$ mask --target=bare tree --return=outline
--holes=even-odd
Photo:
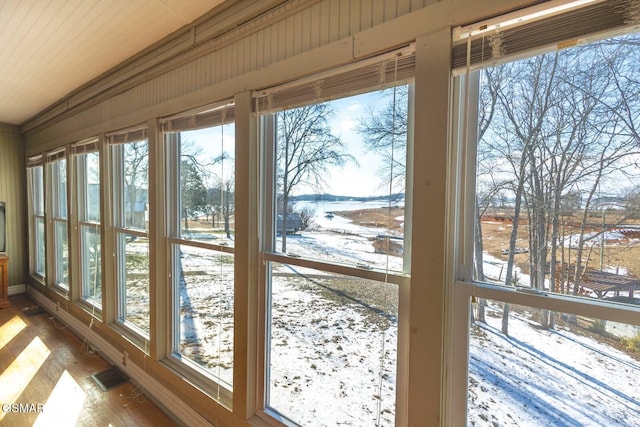
[[[147,202],[148,185],[149,148],[147,140],[124,144],[122,153],[124,168],[125,214],[125,225],[143,229],[146,227],[144,214],[145,206]]]
[[[278,140],[276,146],[276,158],[278,173],[277,187],[281,200],[282,228],[282,252],[286,252],[287,226],[287,217],[289,213],[289,200],[294,188],[305,184],[317,189],[321,188],[325,182],[324,178],[330,171],[330,166],[343,166],[347,160],[354,160],[353,157],[343,151],[343,144],[339,137],[332,134],[328,121],[331,114],[331,108],[327,103],[311,105],[279,112],[276,116]]]
[[[632,84],[639,71],[628,65],[637,63],[637,50],[624,49],[609,41],[568,51],[548,54],[504,65],[498,92],[498,104],[491,127],[479,144],[509,167],[496,172],[512,177],[513,217],[505,284],[513,285],[515,245],[519,229],[521,212],[526,213],[529,248],[529,271],[531,288],[546,290],[546,276],[555,281],[558,251],[562,251],[560,257],[564,264],[564,243],[559,243],[564,230],[561,224],[564,197],[571,195],[583,203],[573,275],[573,293],[577,292],[586,264],[582,265],[583,250],[594,248],[588,244],[598,233],[587,233],[588,217],[593,201],[605,178],[638,175],[638,168],[633,164],[637,151],[637,126],[640,104],[630,93],[637,93],[638,87]],[[542,311],[542,326],[553,326],[553,315]],[[508,333],[508,304],[503,313],[503,333]]]
[[[405,183],[408,115],[408,86],[403,85],[384,90],[380,95],[385,104],[380,108],[369,108],[367,116],[361,119],[356,129],[359,134],[363,136],[365,144],[369,150],[376,153],[381,159],[379,173],[382,185],[395,187],[395,191],[403,192]]]

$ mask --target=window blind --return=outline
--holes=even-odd
[[[52,150],[46,153],[46,162],[54,162],[61,159],[65,158],[65,149],[63,146],[62,148],[58,148],[54,150]]]
[[[39,155],[28,157],[26,163],[26,167],[28,168],[35,167],[43,165],[44,161],[44,157],[41,153]]]
[[[75,155],[98,151],[98,138],[90,138],[92,139],[83,140],[71,145],[71,154]]]
[[[147,139],[148,133],[147,128],[133,128],[129,129],[126,129],[109,133],[106,136],[107,142],[110,144],[123,144],[131,142],[139,141]]]
[[[235,109],[233,104],[229,101],[185,112],[172,116],[160,119],[163,132],[177,132],[189,130],[193,130],[222,125],[229,123],[234,122],[235,118]]]
[[[576,45],[582,39],[631,27],[640,25],[640,0],[608,0],[591,3],[531,22],[526,21],[503,29],[499,28],[469,37],[463,34],[456,38],[456,34],[465,33],[464,28],[474,27],[482,30],[482,25],[478,24],[454,29],[452,68],[456,73],[466,69],[468,45],[470,41],[470,68],[475,69],[494,64],[497,60],[504,60],[534,51],[559,49]],[[524,9],[521,14],[526,17],[528,9]]]
[[[410,45],[405,48],[327,72],[318,74],[289,83],[258,91],[254,93],[255,101],[254,108],[258,111],[278,111],[313,103],[330,100],[363,93],[371,90],[382,89],[407,82],[414,77],[415,67],[415,45]]]

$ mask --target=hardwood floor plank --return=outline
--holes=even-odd
[[[0,425],[13,427],[32,426],[132,426],[139,427],[173,426],[178,425],[151,401],[143,396],[138,399],[127,398],[133,394],[131,383],[127,382],[103,392],[90,376],[111,367],[105,360],[82,352],[82,340],[58,322],[53,322],[47,312],[28,317],[22,310],[35,305],[26,295],[18,295],[10,298],[11,307],[0,310],[0,406]],[[15,404],[23,404],[21,413],[16,410]]]

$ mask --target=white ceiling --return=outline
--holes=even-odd
[[[0,122],[20,124],[79,87],[176,30],[188,24],[224,0],[0,0]]]

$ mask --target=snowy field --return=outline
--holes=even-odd
[[[489,305],[487,312],[487,325],[474,325],[470,334],[469,413],[468,425],[476,426],[640,426],[640,363],[621,351],[592,338],[571,332],[567,329],[559,326],[550,331],[541,330],[530,317],[532,313],[523,311],[510,315],[509,338],[500,333],[501,312],[497,306]]]
[[[267,389],[268,406],[303,426],[393,426],[395,417],[397,321],[397,286],[281,264],[272,264],[269,363],[270,368]],[[614,347],[562,326],[553,331],[541,330],[526,309],[512,311],[509,338],[500,333],[500,305],[490,305],[487,309],[487,325],[472,326],[470,337],[470,363],[468,403],[469,426],[640,426],[640,363]],[[181,291],[181,352],[228,384],[233,380],[233,289],[228,285],[233,275],[232,255],[212,255],[211,251],[185,247],[183,252],[184,287]],[[314,229],[287,238],[287,251],[307,257],[342,263],[363,264],[383,268],[389,263],[392,269],[401,271],[401,258],[375,253],[370,236],[381,231],[364,228],[336,215],[330,220],[317,211]],[[497,260],[489,259],[485,268],[498,276],[502,268]],[[524,286],[528,277],[519,273]]]

